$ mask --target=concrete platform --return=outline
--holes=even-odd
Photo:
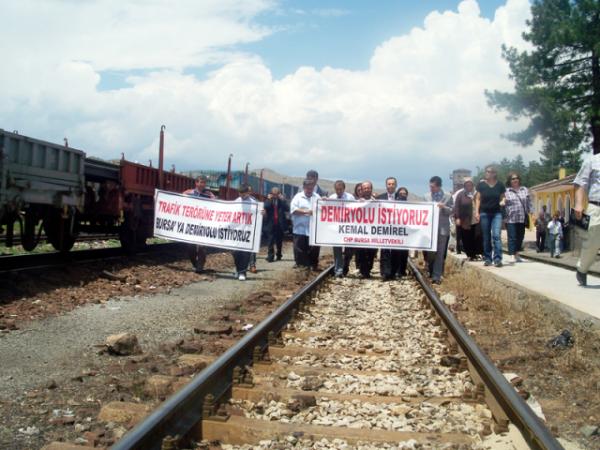
[[[588,274],[588,287],[580,287],[576,280],[574,271],[568,269],[526,259],[523,263],[505,264],[501,269],[493,266],[485,267],[481,261],[465,263],[471,265],[488,272],[501,279],[560,303],[574,311],[588,315],[596,319],[600,319],[600,277]],[[452,255],[458,258],[465,259],[464,255]]]

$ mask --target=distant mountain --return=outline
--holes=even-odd
[[[263,178],[277,183],[285,183],[297,186],[301,186],[304,179],[304,177],[298,177],[283,175],[271,169],[265,168],[261,170],[263,170]],[[323,179],[319,178],[318,183],[322,189],[330,193],[334,193],[334,184],[335,180],[331,180]],[[260,174],[260,169],[255,173]]]

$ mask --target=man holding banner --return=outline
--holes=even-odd
[[[202,259],[198,259],[196,266],[198,272],[202,271],[205,259],[204,246],[222,248],[235,252],[234,256],[238,278],[240,274],[245,275],[248,265],[249,254],[258,252],[260,248],[260,237],[262,225],[262,205],[249,197],[250,192],[249,188],[237,201],[225,201],[212,198],[202,188],[204,180],[200,178],[197,183],[197,192],[186,191],[185,195],[159,190],[155,190],[155,207],[154,232],[155,236],[196,245],[200,247]]]
[[[401,278],[406,274],[406,270],[408,259],[408,250],[384,249],[382,248],[380,252],[380,271],[384,280],[394,280],[396,277]],[[386,181],[386,193],[380,195],[377,199],[392,201],[406,201],[408,197],[408,192],[406,188],[402,187],[396,193],[397,180],[390,176]]]
[[[210,198],[214,199],[215,195],[206,187],[207,181],[207,177],[203,175],[199,175],[195,181],[195,189],[189,189],[183,192],[184,195],[190,195],[194,197],[205,198]],[[200,245],[195,245],[190,248],[190,257],[196,273],[200,274],[204,273],[204,268],[206,260],[206,251],[204,247]]]
[[[320,246],[315,246],[309,245],[310,224],[313,212],[313,207],[317,200],[321,198],[318,194],[314,192],[315,184],[314,180],[306,178],[303,182],[303,190],[297,193],[292,200],[290,206],[290,210],[293,226],[293,242],[296,267],[308,267],[317,270],[320,250]]]
[[[377,249],[405,250],[409,249],[431,251],[437,250],[438,224],[440,208],[432,203],[401,201],[376,200],[372,198],[372,184],[366,181],[362,186],[362,198],[358,201],[341,201],[335,198],[317,199],[314,205],[314,215],[310,225],[310,244],[316,246],[326,246],[355,248],[362,277],[369,278]]]
[[[254,274],[256,271],[255,267],[256,263],[256,253],[252,252],[236,250],[232,252],[236,269],[236,278],[240,281],[245,281],[247,272],[249,268]],[[251,196],[252,188],[246,184],[242,184],[239,190],[240,197],[236,199],[237,202],[248,203],[257,203],[257,200]],[[261,213],[264,217],[264,209],[262,209]]]
[[[359,267],[360,274],[364,278],[370,278],[370,274],[374,264],[374,260],[377,254],[377,248],[361,248],[356,250],[356,257]],[[362,183],[361,198],[364,201],[370,201],[375,200],[372,194],[373,185],[371,181],[365,181]]]
[[[400,267],[401,252],[407,252],[404,250],[382,249],[380,251],[380,269],[381,275],[384,280],[393,280]],[[385,180],[386,192],[377,196],[377,200],[384,200],[393,201],[397,200],[396,192],[397,182],[396,177],[389,177]]]
[[[340,246],[333,246],[335,272],[335,276],[339,278],[343,277],[348,273],[350,261],[353,253],[353,249],[348,247],[344,248]],[[336,199],[340,201],[353,201],[354,197],[352,194],[345,192],[345,182],[341,180],[337,180],[334,185],[335,193],[329,196],[330,199]]]

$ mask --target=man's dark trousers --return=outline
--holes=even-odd
[[[283,230],[277,226],[273,226],[268,234],[267,241],[268,248],[267,261],[274,261],[275,256],[281,260],[282,254]],[[276,248],[276,255],[275,252],[275,246]]]
[[[295,253],[296,263],[299,266],[316,268],[318,264],[320,250],[320,246],[309,246],[309,237],[304,235],[293,234],[293,240]]]
[[[377,254],[377,249],[365,248],[360,248],[356,250],[356,256],[359,267],[359,270],[362,276],[368,278],[373,267],[374,260]]]
[[[381,249],[380,254],[380,270],[381,274],[384,279],[392,279],[396,277],[401,277],[405,275],[406,271],[408,256],[408,250]]]
[[[536,231],[536,243],[537,249],[540,253],[545,251],[546,237],[546,230],[540,231]]]

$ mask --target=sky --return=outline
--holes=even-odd
[[[501,137],[524,127],[524,123],[507,121],[503,114],[494,113],[486,104],[484,89],[512,90],[508,67],[501,57],[501,44],[527,49],[521,37],[531,12],[528,0],[382,0],[375,2],[352,0],[202,0],[85,0],[0,0],[4,18],[0,33],[0,51],[4,58],[0,77],[0,128],[60,144],[66,136],[71,146],[103,159],[125,158],[156,165],[160,125],[166,125],[166,166],[175,165],[178,171],[226,168],[228,154],[233,154],[233,169],[266,167],[297,177],[314,168],[322,178],[353,180],[371,179],[380,187],[389,175],[418,195],[427,190],[429,177],[437,174],[450,186],[449,175],[454,168],[475,169],[492,161],[522,154],[526,161],[538,158],[539,143],[523,149]]]

